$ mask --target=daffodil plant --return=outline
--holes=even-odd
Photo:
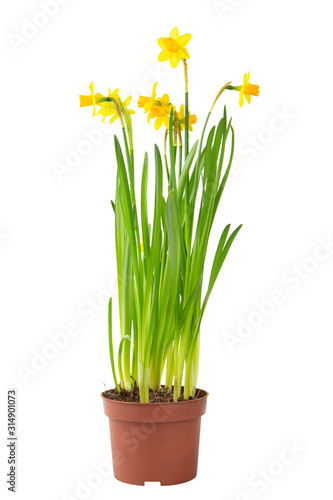
[[[206,134],[207,125],[216,102],[225,90],[239,91],[239,105],[259,94],[259,87],[249,83],[249,73],[244,75],[243,85],[234,86],[229,82],[219,91],[208,114],[199,139],[190,148],[189,134],[198,118],[189,112],[187,51],[186,47],[191,38],[190,34],[180,35],[175,27],[168,36],[157,40],[161,50],[158,61],[169,61],[172,68],[176,68],[182,60],[185,83],[185,102],[177,109],[166,92],[158,98],[156,82],[150,97],[140,96],[137,106],[147,113],[148,124],[152,119],[156,130],[165,127],[163,155],[155,144],[154,154],[155,188],[153,218],[148,215],[147,191],[149,166],[147,152],[144,157],[141,179],[141,189],[139,201],[135,189],[135,172],[132,123],[130,106],[131,96],[122,101],[117,89],[105,96],[94,92],[93,84],[90,85],[90,96],[80,96],[80,106],[93,106],[93,115],[109,118],[111,124],[119,117],[123,139],[123,148],[115,135],[115,148],[117,167],[115,199],[111,202],[115,217],[115,235],[120,326],[121,338],[117,355],[114,356],[112,334],[112,298],[109,302],[109,342],[111,366],[116,389],[132,391],[137,383],[142,404],[149,402],[149,389],[159,389],[163,381],[166,387],[173,391],[173,400],[177,401],[184,385],[184,398],[195,397],[199,363],[200,327],[206,306],[219,273],[231,246],[241,226],[231,232],[228,224],[222,231],[211,268],[207,289],[203,291],[203,276],[208,243],[214,219],[230,172],[234,150],[234,131],[225,109],[219,123]]]

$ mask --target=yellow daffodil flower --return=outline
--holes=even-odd
[[[102,123],[107,116],[111,116],[110,123],[113,123],[119,116],[117,109],[114,103],[115,102],[111,100],[107,100],[100,104],[101,108],[96,115],[102,115]],[[110,89],[109,90],[108,98],[115,100],[124,106],[130,114],[134,114],[136,112],[127,108],[131,101],[131,96],[129,96],[122,102],[118,94],[119,89],[115,89],[112,93]]]
[[[234,86],[228,85],[226,88],[230,90],[235,90],[240,91],[239,102],[239,106],[242,107],[244,103],[244,96],[246,100],[249,104],[251,101],[251,96],[258,96],[259,94],[259,87],[258,85],[254,85],[249,82],[250,75],[250,71],[246,74],[245,72],[243,80],[243,85],[239,86]]]
[[[178,118],[178,124],[180,125],[181,131],[183,131],[185,126],[185,109],[184,104],[182,104],[179,111],[177,112]],[[191,115],[189,112],[189,130],[192,131],[193,131],[193,126],[191,126],[197,122],[197,116],[195,115]]]
[[[243,83],[242,87],[240,91],[239,103],[240,107],[242,107],[244,103],[244,96],[248,103],[252,102],[251,101],[251,95],[254,96],[258,96],[259,94],[259,87],[258,85],[254,85],[249,82],[250,75],[249,71],[248,74],[244,74]]]
[[[148,122],[149,124],[151,119],[155,119],[154,125],[156,131],[164,124],[169,129],[169,117],[172,109],[174,109],[174,106],[170,104],[170,100],[168,94],[164,94],[161,98],[157,100],[158,104],[151,107],[148,116]]]
[[[91,93],[90,95],[81,95],[79,96],[80,102],[80,107],[91,106],[93,106],[93,116],[97,115],[96,114],[96,110],[95,105],[105,101],[105,97],[98,93],[94,94],[94,89],[93,82],[91,82],[89,86]]]
[[[190,41],[192,36],[191,34],[187,34],[180,36],[177,26],[171,30],[169,37],[163,37],[158,39],[158,43],[162,50],[158,57],[158,61],[163,62],[169,60],[172,68],[176,68],[178,65],[181,59],[189,59],[190,57],[186,48],[185,47]]]
[[[106,117],[106,116],[115,115],[113,122],[117,117],[117,111],[115,107],[114,102],[111,100],[107,100],[105,99],[104,101],[99,103],[99,106],[101,106],[101,108],[97,113],[97,115],[101,115],[103,116],[102,121],[103,122]],[[120,99],[118,95],[119,89],[115,89],[112,93],[109,87],[108,96],[108,98],[116,99]]]
[[[94,108],[93,116],[98,115],[102,115],[102,123],[107,116],[111,116],[110,123],[113,123],[119,116],[117,108],[115,105],[114,100],[124,107],[129,114],[133,114],[136,112],[134,110],[130,110],[127,106],[131,103],[131,96],[128,96],[123,102],[118,94],[119,89],[115,89],[112,93],[109,87],[109,92],[107,97],[106,97],[99,93],[94,94],[93,82],[89,86],[91,93],[89,96],[80,95],[80,106],[93,106]],[[100,106],[101,109],[96,113],[96,105]]]
[[[138,107],[140,108],[144,108],[145,113],[149,112],[153,106],[158,105],[158,101],[156,98],[156,89],[158,82],[156,82],[153,86],[151,97],[139,96],[138,103]]]
[[[145,113],[149,113],[148,114],[147,120],[149,124],[151,119],[156,119],[154,124],[156,131],[164,124],[168,129],[169,125],[169,117],[172,109],[176,108],[170,104],[170,100],[168,94],[164,94],[162,97],[158,98],[156,96],[157,81],[153,86],[152,93],[150,97],[140,96],[138,100],[138,106],[144,109]]]

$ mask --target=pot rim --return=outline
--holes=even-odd
[[[204,393],[202,396],[193,398],[194,399],[178,401],[162,402],[155,402],[147,403],[135,402],[119,401],[108,398],[104,396],[104,393],[108,391],[103,391],[100,395],[103,399],[112,403],[126,405],[132,405],[147,406],[151,407],[157,405],[162,405],[181,404],[185,404],[194,403],[194,401],[198,400],[202,400],[208,397],[209,395],[208,391],[204,390],[205,389],[196,388],[196,392],[200,393]]]

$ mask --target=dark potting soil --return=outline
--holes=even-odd
[[[103,396],[109,399],[117,401],[128,402],[140,402],[139,390],[137,386],[135,386],[134,391],[128,391],[122,388],[119,394],[116,389],[110,389],[103,392]],[[162,387],[158,390],[149,389],[149,403],[162,403],[173,402],[173,391],[168,390]],[[184,401],[184,392],[182,388],[178,401]],[[189,399],[195,399],[190,396]]]

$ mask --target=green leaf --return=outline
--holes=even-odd
[[[234,131],[232,126],[230,126],[231,131],[232,135],[231,144],[231,149],[230,156],[227,168],[225,172],[222,180],[217,192],[214,208],[213,215],[215,218],[216,211],[217,209],[222,195],[230,172],[233,158],[234,150],[234,146],[235,140],[234,135]]]
[[[199,141],[197,140],[194,144],[190,151],[189,155],[187,157],[182,170],[179,181],[178,190],[178,197],[179,201],[182,198],[185,186],[186,180],[194,158],[197,151]]]
[[[168,289],[168,301],[163,303],[162,306],[166,308],[165,322],[163,328],[162,340],[160,343],[158,358],[162,360],[166,352],[164,352],[166,344],[170,342],[170,332],[174,314],[175,307],[178,296],[178,289],[180,266],[180,259],[181,251],[180,244],[181,237],[179,229],[178,211],[176,194],[172,191],[168,195],[166,206],[166,214],[168,237],[169,244],[168,257],[169,286]]]
[[[227,241],[223,247],[228,232],[230,226],[227,226],[224,230],[221,236],[214,260],[210,278],[208,287],[203,304],[200,311],[199,317],[196,324],[193,334],[191,345],[191,354],[192,356],[195,344],[198,335],[201,322],[203,315],[205,309],[210,295],[218,275],[233,242],[238,233],[243,225],[239,225],[236,229],[231,235]]]
[[[146,152],[145,154],[143,166],[141,185],[141,220],[142,230],[143,244],[144,254],[145,260],[148,260],[150,255],[149,229],[148,221],[147,202],[147,194],[148,172],[148,156]]]
[[[137,249],[133,216],[131,199],[127,175],[124,160],[119,142],[116,136],[114,138],[115,142],[115,146],[119,177],[120,181],[122,196],[122,207],[125,224],[126,228],[128,232],[132,256],[134,271],[138,284],[139,282],[138,252],[141,249]]]
[[[194,303],[197,301],[201,287],[203,279],[203,273],[201,273],[192,293],[189,298],[181,314],[181,318],[180,328],[182,327],[188,315],[189,314]]]
[[[125,361],[123,357],[123,352],[126,344],[128,350],[129,350],[130,344],[130,340],[131,340],[130,336],[126,335],[122,337],[122,338],[119,345],[118,356],[118,370],[122,381],[124,378],[123,368],[125,368],[127,364],[127,358]],[[130,389],[124,385],[123,384],[123,388]],[[129,384],[130,386],[130,381]]]

